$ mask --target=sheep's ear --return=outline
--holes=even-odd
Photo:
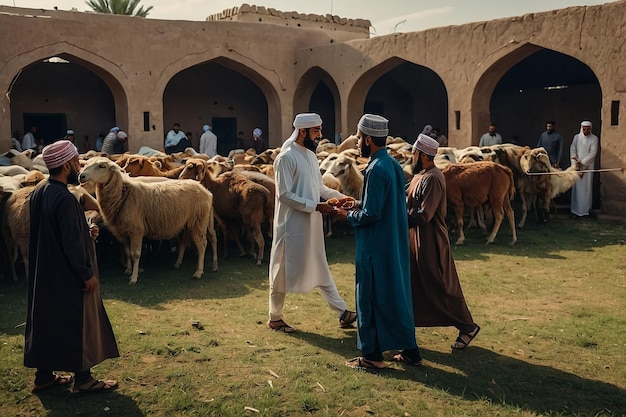
[[[197,178],[199,182],[202,182],[206,175],[206,164],[204,163],[195,163],[196,168]]]

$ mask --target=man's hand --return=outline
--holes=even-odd
[[[323,203],[318,203],[315,209],[323,214],[330,214],[334,213],[335,209],[333,206],[325,202]]]
[[[333,212],[332,217],[334,221],[346,221],[347,219],[347,211],[341,208],[339,208]]]
[[[96,277],[93,275],[90,279],[84,282],[85,288],[82,290],[85,292],[91,292],[95,290],[98,286],[98,281]]]

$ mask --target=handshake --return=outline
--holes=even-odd
[[[355,199],[351,197],[345,197],[347,198],[342,198],[340,199],[336,198],[332,198],[327,200],[326,203],[330,206],[335,210],[342,209],[347,210],[351,209],[355,207],[356,203]]]

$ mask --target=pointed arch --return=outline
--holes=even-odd
[[[293,99],[294,114],[311,111],[320,114],[324,123],[323,135],[332,141],[341,130],[341,99],[337,85],[335,81],[328,72],[317,66],[315,66],[306,71],[297,84]]]
[[[418,134],[426,124],[430,124],[434,127],[439,127],[442,132],[447,132],[448,126],[448,96],[446,88],[440,76],[429,68],[397,57],[392,57],[375,66],[363,74],[352,87],[348,100],[348,128],[355,126],[362,113],[378,113],[390,119],[390,135],[401,137],[410,142]]]
[[[472,144],[477,144],[481,134],[485,132],[489,123],[495,122],[505,141],[517,140],[522,145],[535,146],[540,133],[545,130],[546,120],[555,120],[565,140],[566,147],[583,119],[594,119],[594,131],[599,132],[601,118],[602,92],[598,79],[590,67],[578,59],[566,54],[530,43],[526,43],[493,63],[480,77],[472,96]],[[567,163],[567,152],[565,152],[562,162]]]
[[[281,108],[279,95],[271,82],[257,71],[240,62],[221,56],[198,62],[189,60],[162,85],[163,109],[163,123],[166,133],[174,122],[179,122],[183,131],[189,129],[194,135],[193,144],[197,145],[201,133],[200,128],[203,124],[218,125],[214,131],[218,136],[218,151],[222,154],[234,148],[237,137],[237,132],[241,131],[249,138],[253,129],[259,127],[264,133],[264,137],[272,147],[281,141]]]
[[[126,127],[128,122],[128,99],[124,85],[128,81],[125,76],[114,63],[98,55],[66,42],[60,42],[31,50],[15,56],[4,64],[0,71],[0,79],[11,79],[10,85],[6,86],[7,96],[10,101],[10,110],[2,117],[9,117],[14,130],[20,130],[27,121],[29,114],[63,114],[67,124],[78,132],[81,139],[85,134],[89,135],[92,146],[95,142],[95,132],[108,129],[115,123]],[[51,122],[54,127],[43,140],[55,140],[65,127],[56,122]],[[52,57],[57,57],[67,64],[54,64],[43,62]],[[54,67],[55,71],[44,71],[44,65],[59,65]]]

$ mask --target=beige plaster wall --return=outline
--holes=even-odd
[[[496,83],[509,68],[542,47],[574,57],[590,67],[598,79],[602,94],[600,115],[601,119],[602,167],[609,168],[626,166],[626,134],[624,110],[626,103],[626,67],[624,37],[626,30],[626,2],[622,0],[600,6],[571,8],[513,18],[342,42],[328,31],[270,24],[221,21],[199,22],[162,21],[129,17],[0,7],[0,139],[0,151],[6,150],[11,129],[10,101],[12,80],[25,67],[47,57],[64,54],[79,61],[103,79],[113,94],[117,124],[127,128],[133,139],[130,150],[137,150],[141,144],[159,148],[168,125],[164,127],[163,94],[170,80],[182,70],[213,60],[248,77],[266,96],[268,111],[268,131],[271,146],[276,146],[292,129],[293,112],[308,102],[308,98],[296,98],[300,79],[315,66],[334,81],[339,109],[336,117],[338,128],[344,136],[351,133],[361,113],[367,92],[381,76],[405,60],[429,68],[441,78],[448,95],[447,107],[450,145],[460,147],[474,143],[490,121],[489,102]],[[626,178],[624,172],[601,175],[602,210],[626,217]],[[610,108],[613,101],[620,101],[620,124],[610,126]],[[149,112],[156,129],[143,133],[143,112]],[[455,130],[455,112],[460,112],[460,128]]]

